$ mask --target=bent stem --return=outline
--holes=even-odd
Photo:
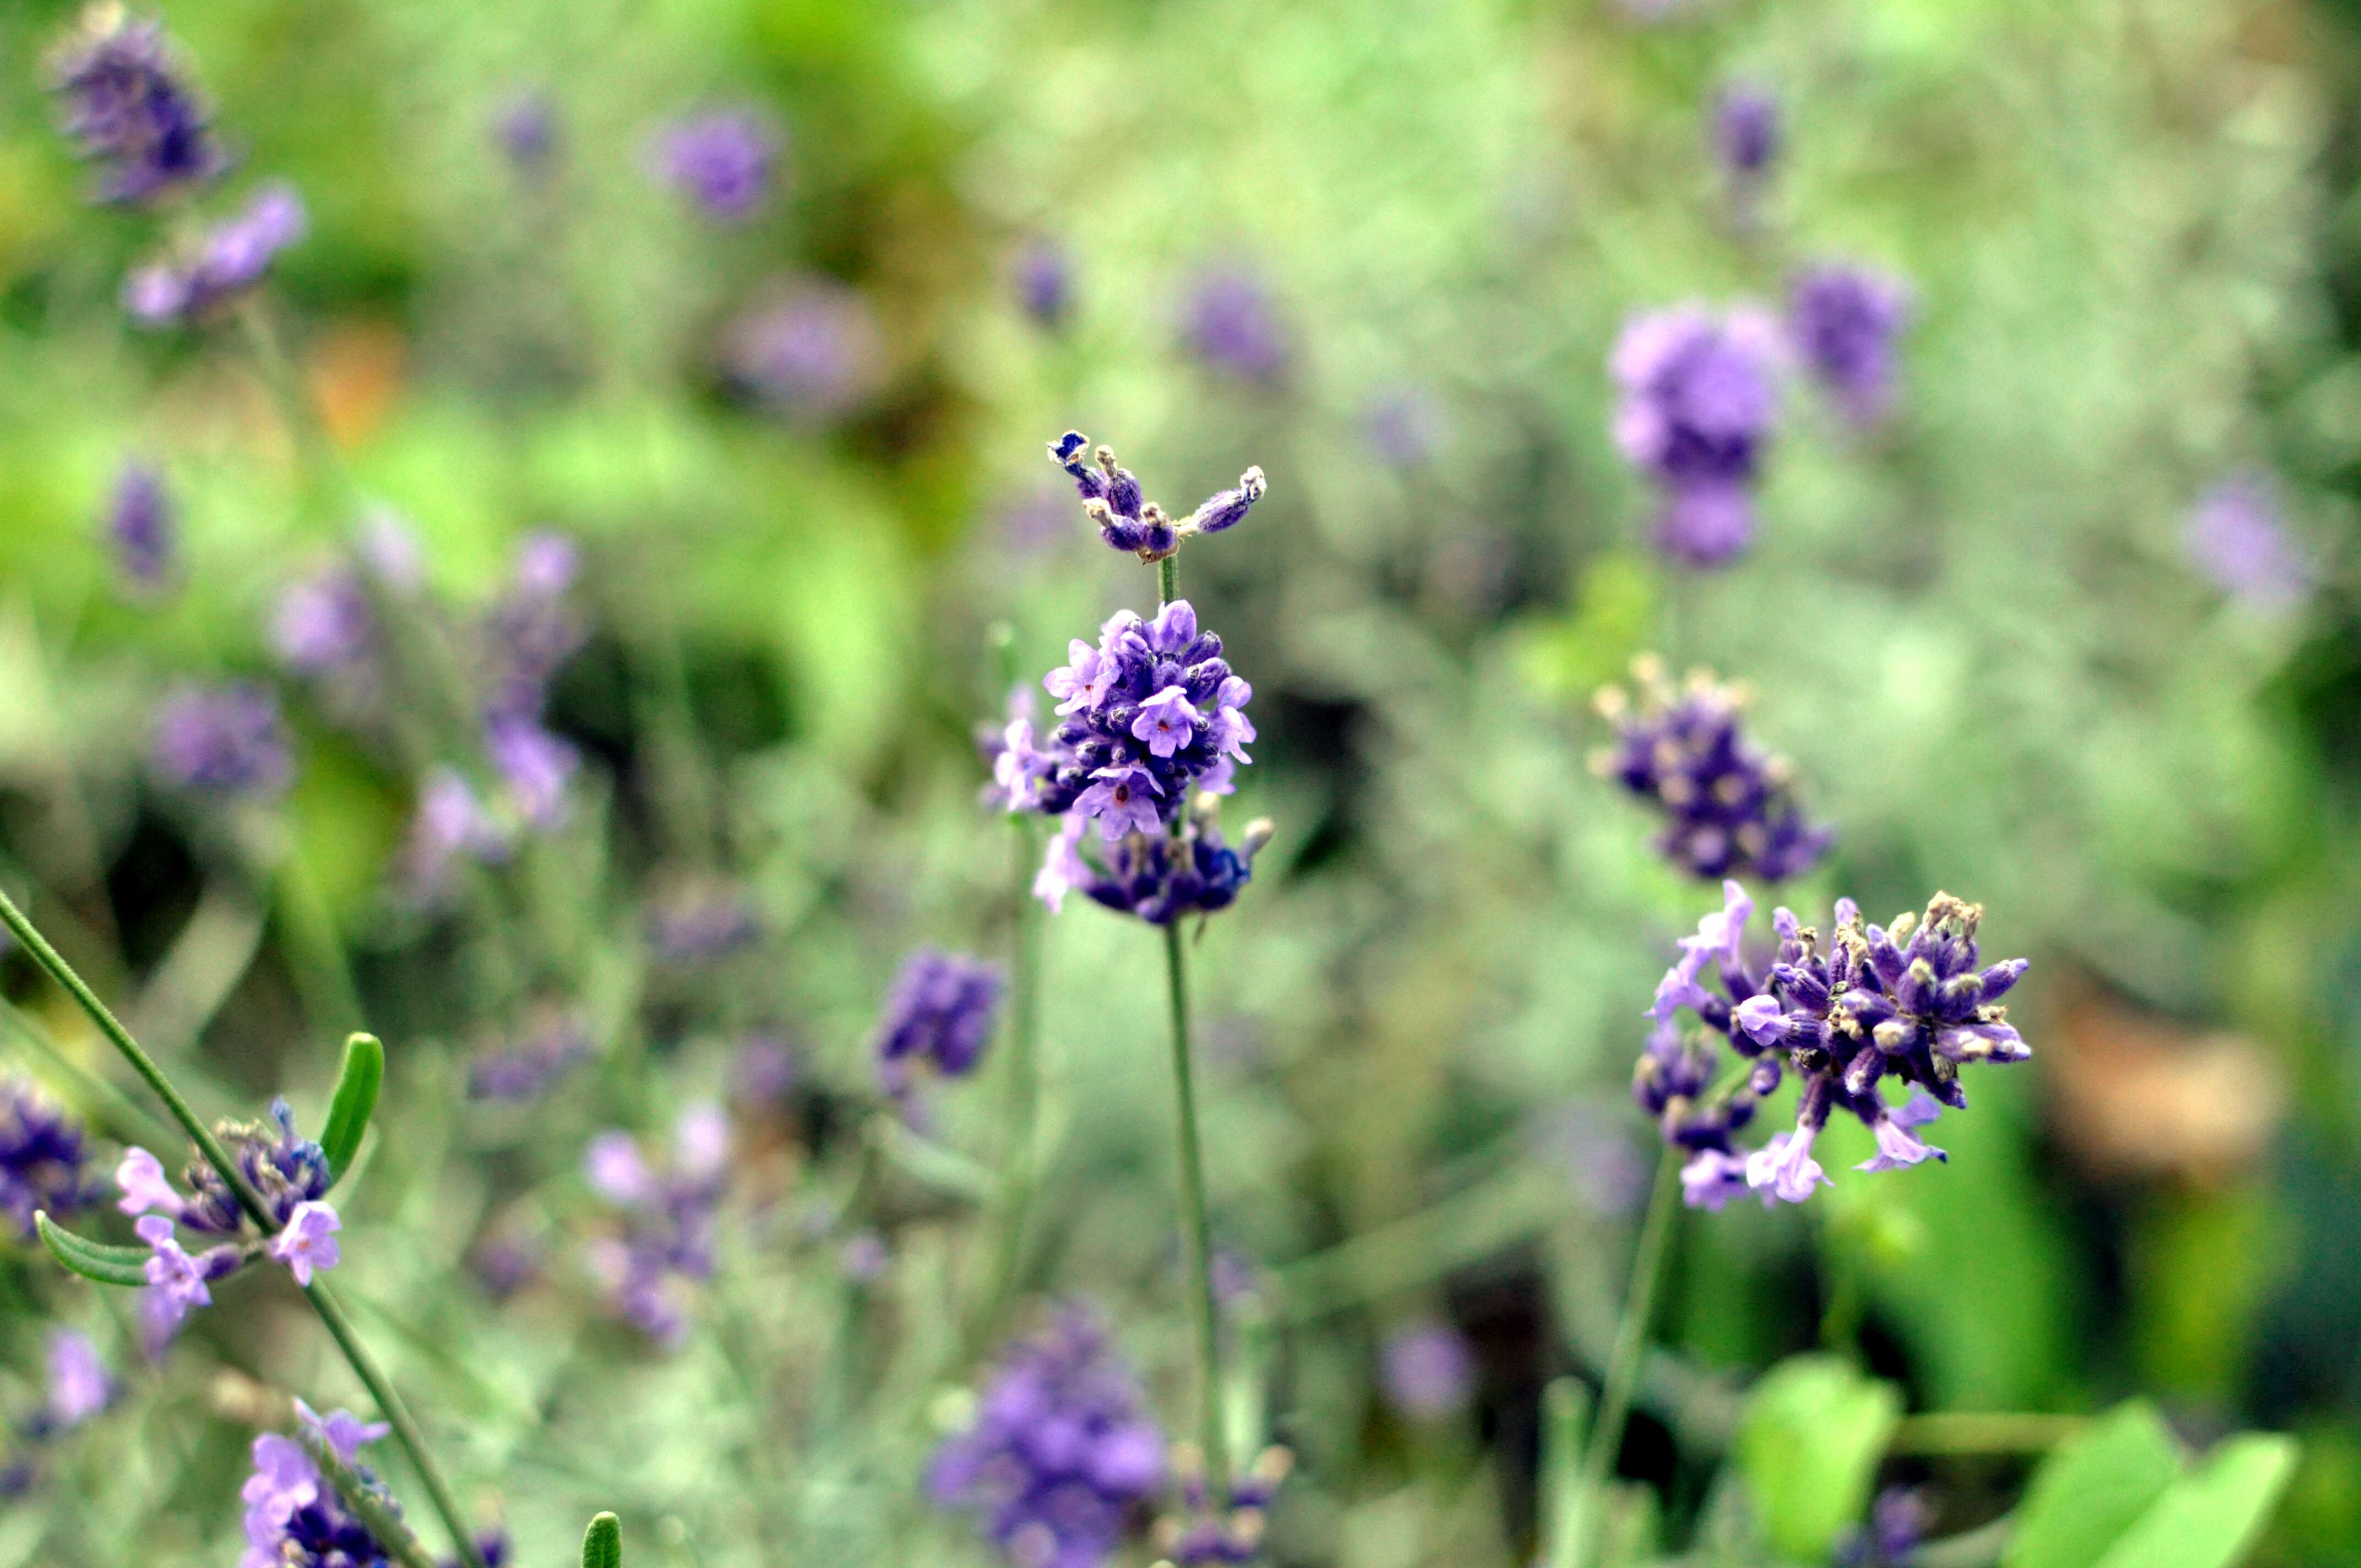
[[[214,1135],[132,1036],[6,894],[0,891],[0,921],[39,965],[66,990],[157,1096],[266,1236],[279,1229],[260,1194]],[[465,1568],[487,1568],[448,1486],[409,1412],[366,1349],[335,1298],[316,1279],[303,1290],[353,1371],[375,1400],[423,1484]]]
[[[1199,1371],[1200,1429],[1210,1498],[1217,1510],[1226,1507],[1230,1482],[1225,1428],[1222,1414],[1218,1317],[1213,1277],[1213,1253],[1194,1092],[1183,939],[1178,921],[1164,926],[1170,1007],[1183,1227],[1195,1307]]]
[[[1635,1249],[1630,1285],[1603,1384],[1598,1413],[1586,1453],[1576,1501],[1573,1563],[1578,1568],[1593,1563],[1602,1536],[1604,1491],[1620,1449],[1627,1418],[1647,1343],[1647,1332],[1671,1233],[1682,1160],[1678,1147],[1668,1145],[1659,1165],[1648,1209]]]

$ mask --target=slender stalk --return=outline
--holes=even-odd
[[[265,1235],[279,1230],[266,1202],[219,1141],[119,1021],[9,898],[0,891],[0,921],[41,967],[71,995],[158,1097]],[[486,1568],[481,1556],[438,1466],[432,1457],[412,1418],[376,1365],[324,1284],[316,1280],[303,1290],[357,1377],[377,1402],[452,1536],[456,1551],[465,1568]]]
[[[1230,1480],[1219,1356],[1219,1321],[1213,1277],[1213,1251],[1193,1082],[1184,947],[1179,923],[1163,927],[1169,981],[1184,1235],[1195,1308],[1198,1354],[1201,1439],[1207,1472],[1208,1494],[1217,1509],[1226,1507]]]
[[[1646,1216],[1637,1242],[1624,1308],[1604,1380],[1598,1417],[1592,1430],[1577,1492],[1573,1562],[1579,1568],[1594,1562],[1604,1531],[1604,1490],[1620,1450],[1629,1410],[1647,1343],[1647,1334],[1671,1233],[1682,1160],[1679,1149],[1668,1146],[1660,1162]]]
[[[1164,558],[1157,563],[1159,603],[1168,603],[1179,597],[1178,585],[1178,553]]]
[[[1039,847],[1028,815],[1012,816],[1013,889],[1016,905],[1006,1073],[1007,1148],[996,1218],[995,1249],[982,1307],[970,1327],[965,1360],[977,1356],[999,1327],[1022,1266],[1027,1227],[1037,1173],[1040,1080],[1038,1004],[1041,959],[1041,910],[1028,890]]]

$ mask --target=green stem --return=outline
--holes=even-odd
[[[279,1230],[266,1201],[214,1135],[119,1021],[9,898],[0,891],[0,921],[41,967],[69,992],[158,1097],[264,1235]],[[346,1318],[324,1284],[315,1280],[304,1292],[357,1376],[376,1401],[426,1487],[466,1568],[486,1568],[473,1538],[414,1422],[357,1338]]]
[[[1209,1497],[1217,1511],[1226,1507],[1230,1480],[1219,1359],[1219,1320],[1213,1277],[1213,1249],[1195,1100],[1183,938],[1177,921],[1163,927],[1169,981],[1183,1226],[1194,1301],[1199,1371],[1200,1427]]]
[[[1578,1568],[1594,1561],[1604,1526],[1604,1492],[1620,1449],[1629,1411],[1647,1342],[1647,1333],[1672,1228],[1682,1159],[1680,1149],[1668,1146],[1660,1162],[1646,1216],[1637,1242],[1624,1308],[1603,1384],[1598,1419],[1593,1427],[1577,1492],[1574,1561]]]
[[[1177,553],[1157,562],[1159,603],[1168,603],[1179,598],[1178,578],[1178,561]]]
[[[996,1218],[995,1249],[982,1307],[971,1326],[964,1359],[973,1361],[997,1332],[1022,1267],[1027,1225],[1037,1172],[1040,1079],[1038,1003],[1041,955],[1041,911],[1029,888],[1038,848],[1029,816],[1013,817],[1015,929],[1006,1073],[1006,1157]]]
[[[1994,1453],[2026,1453],[2044,1452],[2075,1436],[2088,1425],[2088,1419],[2078,1415],[2015,1412],[1934,1412],[1905,1417],[1896,1424],[1886,1446],[1890,1454],[1918,1456]]]

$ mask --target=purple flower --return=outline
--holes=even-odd
[[[315,1201],[300,1203],[279,1234],[265,1245],[268,1253],[275,1260],[287,1266],[299,1286],[310,1286],[315,1271],[333,1269],[340,1261],[340,1246],[335,1237],[341,1227],[341,1218],[327,1202]]]
[[[499,106],[492,122],[492,139],[513,169],[529,180],[538,181],[548,174],[555,162],[559,148],[559,132],[555,106],[545,93],[524,92],[514,94]]]
[[[125,584],[137,594],[152,595],[168,586],[177,553],[178,517],[164,486],[161,471],[151,463],[131,458],[119,467],[104,513],[104,533]]]
[[[1881,1490],[1872,1503],[1868,1525],[1855,1527],[1839,1542],[1834,1560],[1837,1568],[1910,1568],[1933,1521],[1934,1511],[1918,1488],[1894,1486]]]
[[[212,181],[228,162],[210,131],[208,111],[194,91],[159,22],[137,20],[117,5],[93,4],[85,9],[80,28],[65,39],[53,60],[50,86],[61,102],[61,129],[99,170],[98,200],[130,204],[151,204],[169,195]]]
[[[1737,189],[1743,191],[1758,187],[1769,173],[1782,146],[1782,118],[1778,100],[1760,83],[1737,80],[1725,84],[1715,98],[1710,126],[1711,149]]]
[[[1742,307],[1718,314],[1701,306],[1686,305],[1640,315],[1627,323],[1609,363],[1621,395],[1612,426],[1617,444],[1628,460],[1658,486],[1664,499],[1655,525],[1656,543],[1666,554],[1691,565],[1708,566],[1728,561],[1744,549],[1754,527],[1751,494],[1777,416],[1780,345],[1776,324],[1762,312]]]
[[[42,1418],[47,1431],[51,1434],[71,1430],[102,1412],[115,1396],[118,1387],[88,1336],[71,1329],[53,1329],[47,1341],[49,1378],[46,1404]]]
[[[1705,881],[1743,875],[1779,881],[1803,873],[1817,863],[1833,840],[1832,829],[1807,820],[1793,795],[1791,765],[1757,746],[1741,727],[1743,695],[1700,671],[1675,691],[1658,660],[1644,657],[1633,665],[1639,697],[1636,707],[1619,687],[1601,692],[1598,706],[1617,726],[1616,742],[1593,756],[1592,768],[1661,810],[1666,820],[1655,849],[1676,867]]]
[[[138,323],[150,327],[189,323],[208,315],[263,280],[278,253],[302,237],[307,224],[303,203],[291,185],[274,184],[261,189],[240,214],[209,230],[185,259],[153,264],[131,273],[123,290],[125,307]]]
[[[974,1511],[983,1535],[1013,1563],[1041,1568],[1095,1568],[1116,1555],[1133,1511],[1161,1489],[1166,1477],[1164,1442],[1132,1374],[1118,1359],[1095,1315],[1069,1307],[1042,1332],[1011,1345],[980,1398],[974,1424],[939,1447],[928,1469],[927,1492],[939,1506]]]
[[[2214,484],[2191,510],[2182,534],[2188,561],[2221,591],[2248,609],[2262,613],[2279,613],[2301,602],[2313,588],[2318,573],[2314,562],[2287,530],[2276,486],[2268,473],[2249,469],[2231,472]]]
[[[1914,298],[1907,283],[1888,274],[1848,264],[1823,264],[1802,272],[1790,287],[1786,329],[1806,371],[1828,391],[1843,418],[1858,427],[1878,423],[1889,411],[1894,400],[1898,339],[1910,323]]]
[[[280,1433],[258,1436],[251,1450],[254,1471],[241,1489],[247,1548],[240,1568],[390,1568],[390,1555],[353,1513],[302,1444]],[[362,1445],[388,1434],[388,1425],[364,1422],[342,1410],[322,1419],[298,1400],[298,1418],[320,1443],[353,1472],[376,1502],[398,1517],[400,1506],[358,1455]]]
[[[1014,270],[1016,292],[1022,309],[1040,326],[1054,330],[1063,324],[1071,308],[1073,292],[1073,268],[1071,254],[1064,246],[1045,237],[1027,246],[1016,259]]]
[[[97,1201],[100,1194],[96,1181],[87,1172],[83,1129],[27,1080],[0,1078],[0,1214],[28,1240],[35,1236],[34,1214],[44,1212],[62,1219]]]
[[[1209,914],[1229,906],[1251,877],[1253,860],[1274,834],[1272,823],[1260,817],[1249,823],[1235,849],[1223,839],[1213,802],[1202,795],[1182,820],[1178,834],[1143,831],[1101,846],[1102,865],[1080,850],[1089,822],[1079,811],[1068,815],[1051,841],[1032,893],[1057,913],[1068,893],[1079,891],[1104,906],[1160,927],[1191,914]]]
[[[784,137],[774,118],[763,108],[749,105],[709,110],[677,119],[657,134],[651,147],[653,170],[661,181],[687,197],[713,222],[729,225],[742,224],[755,215],[768,200]]]
[[[509,835],[485,807],[469,781],[456,769],[438,765],[421,783],[408,838],[401,855],[401,880],[410,898],[428,905],[446,895],[457,866],[464,861],[495,865],[506,858],[511,849]]]
[[[593,1138],[585,1154],[585,1177],[598,1194],[624,1212],[622,1235],[601,1237],[589,1248],[588,1262],[620,1315],[668,1351],[685,1343],[688,1329],[687,1302],[694,1282],[709,1277],[714,1268],[713,1222],[723,1195],[730,1154],[729,1122],[718,1105],[693,1104],[677,1118],[671,1157],[661,1170],[652,1166],[630,1134],[612,1129]]]
[[[159,775],[170,786],[188,793],[269,799],[282,794],[291,780],[292,765],[275,694],[260,685],[241,682],[220,686],[181,685],[160,704],[155,724],[151,758]]]
[[[2025,1060],[2031,1054],[1998,1003],[2028,967],[2023,959],[1981,968],[1976,937],[1982,908],[1938,893],[1921,916],[1903,915],[1888,928],[1864,923],[1850,900],[1839,900],[1828,948],[1786,908],[1774,912],[1777,953],[1766,967],[1749,963],[1736,943],[1751,903],[1732,882],[1722,916],[1709,916],[1659,989],[1655,1029],[1634,1073],[1634,1093],[1668,1143],[1691,1153],[1682,1181],[1690,1206],[1718,1209],[1740,1190],[1752,1190],[1766,1202],[1801,1202],[1828,1179],[1812,1150],[1831,1113],[1846,1110],[1870,1129],[1879,1152],[1856,1168],[1882,1172],[1945,1157],[1916,1134],[1944,1106],[1965,1107],[1958,1069],[1966,1062]],[[1732,1141],[1789,1069],[1800,1082],[1796,1125],[1749,1155]],[[1719,1036],[1750,1067],[1735,1080],[1719,1082]],[[1890,1075],[1908,1091],[1904,1105],[1888,1107],[1878,1085]],[[1700,1027],[1684,1032],[1667,1001],[1693,1014]],[[1708,960],[1717,971],[1718,992],[1702,983]]]
[[[279,594],[270,622],[270,640],[280,661],[290,673],[308,676],[338,676],[366,666],[376,656],[378,641],[376,621],[366,585],[353,568],[338,565],[289,583]]]
[[[1184,336],[1191,350],[1206,365],[1243,381],[1264,387],[1275,386],[1285,378],[1291,356],[1288,338],[1270,291],[1257,271],[1237,264],[1224,264],[1203,269],[1191,284],[1183,316]]]
[[[913,1069],[924,1065],[947,1077],[962,1077],[974,1069],[991,1040],[1006,979],[999,969],[975,958],[928,948],[913,952],[901,968],[872,1044],[885,1091],[897,1097],[910,1092]]]
[[[885,345],[875,314],[864,295],[844,283],[815,276],[774,285],[764,298],[735,318],[723,332],[719,359],[728,380],[770,410],[796,422],[820,422],[847,414],[869,399],[884,382]]]
[[[487,721],[485,731],[486,751],[504,784],[519,817],[538,832],[552,832],[563,825],[566,816],[566,789],[580,763],[576,747],[530,718],[497,714]]]
[[[478,1058],[469,1068],[469,1094],[474,1099],[516,1103],[534,1100],[591,1054],[591,1044],[580,1023],[569,1014],[554,1010],[542,1014],[514,1044]]]
[[[1194,1449],[1182,1451],[1180,1479],[1182,1508],[1179,1515],[1158,1520],[1156,1539],[1162,1555],[1177,1568],[1207,1568],[1215,1564],[1247,1564],[1259,1559],[1266,1513],[1294,1462],[1290,1451],[1273,1445],[1263,1450],[1245,1472],[1232,1478],[1226,1511],[1215,1510],[1202,1464],[1194,1463]]]
[[[258,1123],[224,1122],[215,1129],[225,1146],[264,1203],[274,1231],[289,1223],[302,1206],[324,1197],[332,1180],[326,1157],[318,1143],[299,1136],[285,1100],[273,1100],[268,1121]],[[185,1168],[181,1179],[190,1191],[186,1198],[172,1188],[157,1158],[145,1149],[127,1148],[115,1176],[124,1194],[117,1206],[125,1212],[163,1218],[202,1234],[228,1236],[242,1233],[248,1222],[236,1199],[208,1162],[195,1158]]]
[[[154,1211],[176,1219],[182,1212],[186,1202],[171,1185],[158,1157],[141,1147],[127,1147],[114,1177],[122,1195],[116,1206],[126,1214],[137,1215]]]
[[[1401,387],[1373,395],[1363,407],[1363,428],[1369,447],[1384,464],[1400,471],[1422,467],[1433,456],[1441,438],[1442,411],[1432,393],[1421,387]]]
[[[1381,1353],[1380,1381],[1388,1400],[1404,1415],[1417,1421],[1433,1421],[1460,1412],[1475,1395],[1477,1370],[1475,1356],[1466,1338],[1449,1325],[1436,1321],[1409,1324],[1389,1334]]]
[[[519,546],[508,587],[488,614],[483,633],[489,663],[487,711],[493,714],[533,718],[544,707],[549,684],[586,638],[586,628],[568,597],[580,570],[580,549],[570,538],[550,530],[529,534]]]
[[[137,1220],[134,1230],[151,1248],[153,1254],[142,1269],[151,1290],[175,1323],[192,1309],[210,1305],[209,1269],[201,1260],[185,1252],[177,1239],[170,1218],[152,1213]]]

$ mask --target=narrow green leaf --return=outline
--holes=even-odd
[[[1891,1384],[1867,1377],[1847,1361],[1828,1354],[1792,1357],[1773,1368],[1753,1388],[1737,1431],[1734,1457],[1748,1484],[1767,1543],[1783,1556],[1802,1561],[1826,1561],[1841,1530],[1862,1518],[1877,1466],[1901,1412],[1901,1395]]]
[[[2053,1453],[2037,1470],[2016,1513],[2016,1525],[2003,1562],[2004,1568],[2092,1568],[2117,1541],[2180,1477],[2185,1465],[2179,1446],[2153,1406],[2137,1400],[2120,1405]]]
[[[1573,1568],[1582,1453],[1590,1423],[1591,1399],[1587,1386],[1572,1377],[1559,1377],[1544,1388],[1541,1474],[1546,1540],[1543,1561],[1547,1568]]]
[[[583,1568],[620,1568],[621,1552],[619,1519],[612,1512],[600,1512],[591,1520],[585,1536],[582,1557]]]
[[[2284,1435],[2248,1433],[2226,1440],[2191,1475],[2175,1482],[2100,1559],[2100,1568],[2227,1568],[2242,1560],[2267,1521],[2297,1464],[2298,1443]]]
[[[340,1078],[320,1140],[330,1168],[332,1184],[344,1177],[360,1146],[378,1097],[384,1069],[383,1047],[375,1036],[356,1032],[347,1040]]]
[[[71,1271],[101,1283],[127,1287],[142,1287],[148,1283],[143,1266],[152,1255],[150,1248],[100,1244],[77,1235],[50,1221],[46,1212],[36,1212],[36,1225],[40,1238],[53,1256]]]

